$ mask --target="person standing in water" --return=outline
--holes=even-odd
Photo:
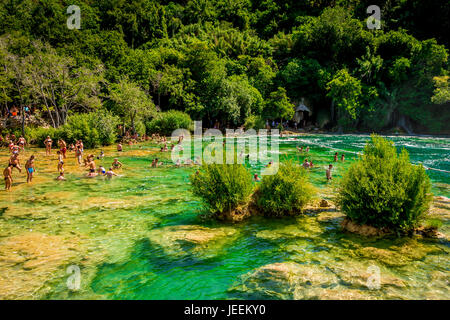
[[[91,154],[88,158],[88,162],[87,165],[89,166],[89,170],[88,177],[93,177],[97,176],[96,169],[96,165],[94,160],[94,156],[92,155]]]
[[[34,164],[34,160],[35,158],[33,154],[26,163],[25,166],[27,173],[27,183],[31,183],[32,182],[33,174],[35,171]]]
[[[81,165],[82,163],[82,154],[81,147],[78,143],[76,146],[75,154],[78,164]]]
[[[65,141],[61,139],[58,140],[59,144],[61,153],[64,159],[66,158],[66,156],[67,146]]]
[[[124,151],[123,150],[122,144],[120,143],[118,143],[117,147],[117,151],[120,152]]]
[[[338,153],[336,152],[334,156],[334,162],[337,162],[338,160]]]
[[[344,162],[345,160],[345,156],[343,153],[341,156],[341,161]]]
[[[46,149],[46,155],[50,155],[51,153],[52,142],[53,142],[51,138],[49,137],[51,136],[47,136],[47,137],[44,141],[44,142]]]
[[[60,172],[64,170],[63,167],[64,163],[62,154],[60,150],[58,150],[57,153],[58,157],[58,161],[57,170]]]
[[[327,181],[328,181],[332,180],[332,170],[333,166],[334,165],[330,164],[328,170],[327,168],[326,173]]]
[[[3,173],[5,181],[5,189],[6,191],[10,191],[11,190],[12,180],[12,168],[13,168],[11,164],[9,164],[7,168],[4,169]]]
[[[9,164],[10,165],[14,168],[17,168],[20,173],[22,169],[20,165],[20,160],[18,156],[18,153],[12,153],[14,154],[10,157]]]
[[[307,158],[304,160],[303,166],[306,170],[307,169],[311,166],[310,165]]]
[[[22,136],[21,136],[18,141],[18,145],[20,148],[20,149],[24,151],[25,149],[24,150],[26,143],[26,141],[24,137]]]

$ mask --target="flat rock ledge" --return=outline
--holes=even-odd
[[[366,225],[361,225],[354,222],[350,219],[349,218],[345,218],[341,223],[342,228],[347,231],[349,232],[358,234],[364,236],[370,237],[383,236],[391,233],[388,231],[389,230],[376,228],[375,227]]]

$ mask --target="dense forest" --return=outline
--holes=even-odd
[[[205,128],[220,122],[221,127],[257,126],[268,121],[292,120],[296,106],[303,100],[311,110],[310,124],[334,131],[386,131],[396,127],[417,133],[449,133],[450,112],[449,69],[448,59],[450,2],[446,0],[402,0],[398,1],[318,0],[204,0],[166,1],[144,0],[0,0],[0,103],[4,116],[13,105],[19,108],[30,104],[53,127],[62,126],[72,114],[99,111],[120,117],[125,124],[145,132],[145,125],[158,111],[178,110],[186,113],[196,120],[203,120]],[[366,22],[368,17],[367,6],[377,4],[381,9],[381,29],[368,29]],[[69,29],[67,8],[71,5],[80,6],[81,29]]]

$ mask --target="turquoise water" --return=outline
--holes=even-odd
[[[448,299],[449,252],[450,248],[448,240],[430,241],[418,239],[367,239],[342,232],[339,225],[339,214],[333,211],[322,213],[312,212],[299,217],[281,220],[257,218],[235,225],[215,222],[201,216],[201,202],[190,193],[189,176],[196,167],[175,168],[173,164],[151,169],[149,165],[154,156],[158,156],[166,162],[169,155],[157,153],[158,147],[145,145],[126,147],[124,154],[115,152],[113,147],[103,149],[107,157],[100,162],[108,167],[114,157],[119,157],[125,168],[118,173],[122,175],[111,180],[83,178],[83,170],[76,165],[74,159],[67,159],[66,174],[68,181],[55,184],[56,158],[47,159],[41,149],[30,150],[37,155],[37,178],[31,187],[19,181],[13,186],[14,194],[1,192],[0,205],[4,212],[0,220],[0,248],[5,261],[19,261],[15,255],[22,249],[23,253],[18,264],[0,263],[0,290],[0,297],[50,299],[253,299],[278,297],[262,291],[236,288],[244,281],[242,277],[263,266],[289,261],[313,268],[322,267],[326,270],[335,270],[337,264],[342,265],[345,274],[352,274],[371,263],[380,267],[383,275],[406,284],[401,286],[384,286],[374,293],[353,285],[338,271],[333,271],[341,279],[316,287],[321,290],[325,287],[342,292],[350,292],[374,299],[421,299],[425,298]],[[362,149],[369,136],[355,136],[310,135],[282,138],[280,144],[280,160],[292,159],[301,163],[305,156],[313,160],[316,167],[310,171],[311,179],[319,189],[321,198],[332,199],[333,189],[341,176]],[[398,147],[405,147],[410,153],[412,162],[439,170],[428,170],[435,195],[450,197],[449,181],[450,161],[450,139],[411,137],[390,137]],[[55,237],[51,241],[74,246],[56,253],[42,245],[36,253],[15,244],[22,238],[29,242],[44,241],[47,234]],[[66,268],[70,265],[78,265],[81,271],[81,289],[68,291]],[[347,161],[335,163],[334,182],[326,184],[325,167],[333,161],[334,152],[345,153]],[[299,155],[296,145],[310,146],[309,155]],[[442,233],[449,235],[449,220],[443,217]],[[254,173],[261,168],[261,164],[247,165]],[[18,285],[17,278],[24,279],[25,287]],[[198,234],[199,239],[188,239],[191,234]],[[27,261],[43,262],[26,266]],[[25,200],[20,202],[13,201],[17,197]],[[21,180],[16,172],[15,181]],[[328,219],[326,214],[337,215]]]

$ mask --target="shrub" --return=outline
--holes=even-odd
[[[91,118],[90,114],[75,114],[68,117],[66,124],[61,128],[63,132],[63,139],[67,142],[72,142],[82,138],[85,148],[91,148],[100,145],[100,135],[96,128],[92,125]]]
[[[117,126],[119,122],[119,118],[106,111],[102,110],[101,111],[84,114],[75,114],[68,117],[67,122],[61,129],[63,138],[68,142],[73,142],[81,138],[86,148],[90,148],[102,145],[108,145],[114,143],[117,137]]]
[[[430,181],[422,165],[417,166],[410,163],[407,151],[403,149],[399,155],[392,142],[380,137],[373,135],[370,141],[365,146],[363,156],[352,165],[341,181],[337,198],[337,203],[348,217],[356,223],[369,225],[379,228],[385,228],[395,231],[407,231],[417,226],[419,221],[429,208],[431,199],[430,190],[431,186]]]
[[[250,115],[250,116],[246,118],[244,125],[244,126],[246,130],[251,129],[257,130],[264,129],[265,127],[265,123],[264,119],[260,116],[254,115]]]
[[[226,212],[230,212],[234,210],[239,206],[247,204],[253,188],[251,173],[243,166],[238,164],[204,164],[197,173],[193,174],[190,178],[192,185],[194,194],[201,197],[208,210],[214,214],[220,214]]]
[[[62,133],[60,129],[58,129],[51,127],[47,128],[39,127],[26,127],[25,130],[25,137],[28,143],[30,144],[37,145],[41,147],[45,147],[44,142],[48,135],[52,138],[53,142],[53,143],[56,147],[57,140],[61,137]]]
[[[157,116],[146,124],[148,134],[158,133],[166,136],[170,136],[174,130],[179,129],[184,129],[191,130],[192,126],[192,121],[189,115],[183,112],[174,110],[168,110],[170,111],[158,113]]]
[[[274,175],[270,175],[264,176],[254,195],[254,201],[258,210],[266,216],[280,217],[285,216],[292,216],[301,213],[304,207],[311,199],[315,192],[315,188],[311,184],[307,173],[305,169],[289,161],[280,165],[278,172]]]

